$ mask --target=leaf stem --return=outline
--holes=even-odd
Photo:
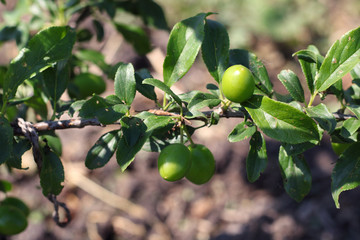
[[[313,103],[318,92],[316,90],[312,95],[310,99],[307,107],[311,107]]]

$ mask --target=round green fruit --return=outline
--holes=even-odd
[[[188,147],[190,151],[191,155],[191,165],[189,170],[185,175],[187,179],[193,183],[198,185],[203,184],[209,181],[214,174],[215,170],[215,160],[210,150],[206,147],[203,145],[197,144]]]
[[[25,216],[22,211],[17,208],[12,206],[8,206],[4,205],[5,206],[0,206],[0,233],[6,235],[12,235],[17,234],[25,230],[28,224]]]
[[[352,144],[348,143],[340,143],[332,142],[331,145],[333,150],[337,156],[339,156]]]
[[[255,81],[253,76],[250,70],[242,65],[233,65],[226,70],[223,75],[222,79],[221,88],[222,86],[222,91],[226,98],[233,102],[241,103],[249,99],[253,94],[255,87]]]
[[[190,152],[188,148],[182,144],[176,143],[177,144],[172,144],[164,148],[161,152],[158,159],[158,169],[161,177],[168,181],[176,181],[182,179],[185,175],[189,169],[191,164],[190,156]]]

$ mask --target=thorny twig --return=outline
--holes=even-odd
[[[42,156],[39,144],[38,134],[37,133],[38,129],[36,129],[32,123],[28,122],[21,118],[17,118],[17,125],[23,135],[31,142],[34,160],[36,162],[39,174],[41,173],[42,165]],[[70,221],[71,219],[71,215],[70,211],[66,205],[65,203],[60,202],[57,200],[55,195],[51,194],[47,197],[49,199],[48,200],[52,202],[54,206],[54,214],[53,218],[57,225],[61,227],[65,227]],[[60,221],[59,214],[59,206],[64,209],[64,210],[66,214],[66,218],[64,221]]]

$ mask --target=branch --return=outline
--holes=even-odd
[[[32,124],[33,128],[38,132],[45,131],[57,130],[73,128],[83,128],[87,126],[95,126],[106,127],[98,120],[94,118],[90,119],[75,119],[52,121],[48,121],[40,122]],[[224,113],[220,107],[212,111],[206,111],[202,112],[206,117],[206,119],[202,117],[196,117],[189,120],[194,120],[207,121],[207,119],[211,118],[211,114],[214,112],[219,114],[220,118],[244,118],[244,113],[239,111],[235,111],[231,109],[229,109]],[[180,117],[180,115],[175,113],[167,112],[162,110],[156,109],[151,109],[147,111],[156,115]],[[337,112],[332,115],[338,120],[344,120],[355,117],[357,117],[353,115],[337,113]],[[18,124],[18,121],[11,124],[14,130],[14,134],[19,136],[20,135],[24,135],[21,129]],[[192,123],[187,119],[181,116],[181,119],[190,125]],[[115,124],[120,124],[118,123],[112,123]]]

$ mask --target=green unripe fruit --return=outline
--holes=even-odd
[[[222,86],[222,91],[226,98],[233,102],[241,103],[249,99],[253,94],[255,87],[255,81],[253,76],[250,70],[242,65],[233,65],[226,70],[223,75],[222,79],[221,88]]]
[[[158,169],[161,177],[168,181],[176,181],[182,179],[185,175],[189,169],[191,164],[190,156],[190,152],[188,148],[182,144],[176,143],[177,144],[172,144],[164,148],[161,152],[158,159]]]
[[[190,151],[191,155],[191,165],[189,170],[186,175],[185,175],[187,179],[193,183],[198,185],[203,184],[209,181],[214,174],[215,170],[215,160],[210,150],[203,145],[197,144],[188,147]]]

